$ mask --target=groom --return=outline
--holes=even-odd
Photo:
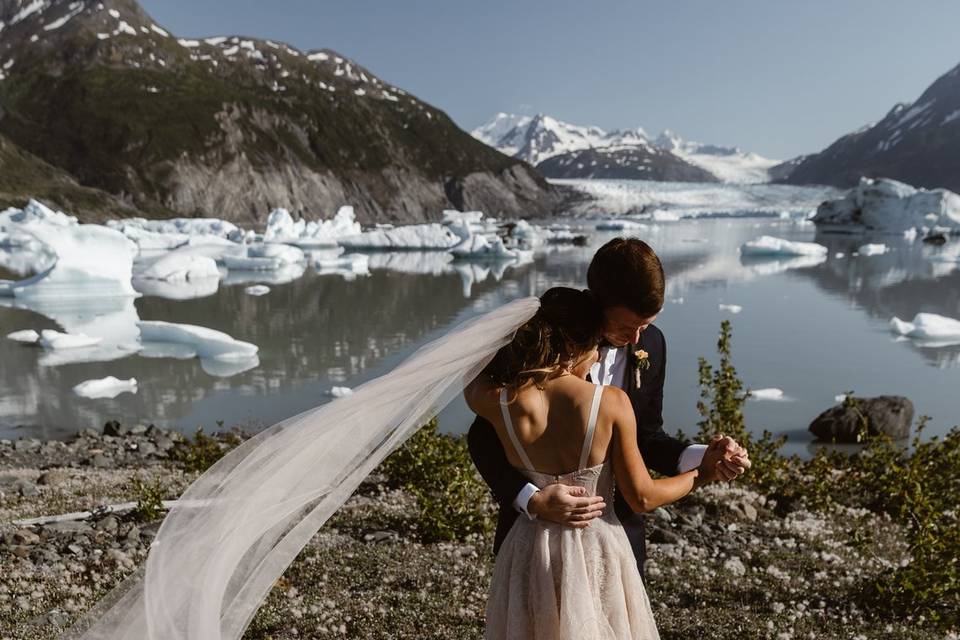
[[[589,290],[603,310],[605,325],[598,361],[591,369],[590,380],[596,384],[619,386],[629,395],[636,416],[638,445],[646,465],[663,475],[671,476],[700,467],[698,485],[713,481],[734,479],[751,466],[747,452],[730,438],[716,438],[708,445],[686,445],[663,431],[662,406],[666,359],[665,337],[653,323],[664,302],[664,274],[659,258],[645,242],[634,238],[616,238],[601,247],[593,257],[587,275]],[[470,456],[501,507],[493,546],[496,553],[518,516],[543,519],[575,527],[585,527],[607,507],[601,497],[584,495],[584,488],[555,484],[539,490],[509,463],[501,443],[490,423],[478,416],[467,433]],[[642,576],[646,551],[644,514],[634,514],[618,491],[613,508],[626,530]]]

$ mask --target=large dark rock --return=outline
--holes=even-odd
[[[853,403],[845,402],[824,411],[809,425],[809,430],[821,441],[844,443],[856,443],[861,441],[863,436],[862,427],[866,421],[866,433],[870,435],[885,434],[896,439],[902,439],[909,436],[914,414],[914,406],[908,398],[900,396],[881,396],[872,398],[853,398]]]

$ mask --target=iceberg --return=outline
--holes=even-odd
[[[270,292],[270,288],[265,285],[253,285],[245,288],[245,293],[249,295],[256,296],[262,296],[267,294]]]
[[[213,278],[219,280],[220,274],[215,260],[205,255],[198,255],[189,251],[175,250],[159,258],[138,274],[139,278],[175,282]]]
[[[131,229],[138,229],[156,234],[178,234],[188,236],[200,236],[207,235],[238,240],[243,237],[244,231],[231,222],[214,218],[181,218],[150,220],[143,218],[127,218],[129,219],[107,221],[107,226],[126,233]]]
[[[77,224],[76,219],[61,212],[55,212],[32,199],[23,210],[7,210],[0,217],[0,227],[29,235],[45,246],[45,250],[52,256],[52,264],[39,273],[19,281],[3,283],[2,294],[25,299],[51,298],[58,300],[81,297],[138,296],[131,283],[133,261],[138,248],[120,232],[100,225]]]
[[[722,304],[717,305],[719,310],[728,312],[732,314],[738,314],[742,311],[743,307],[739,305],[731,304]]]
[[[939,347],[960,344],[960,320],[930,313],[918,313],[911,322],[904,321],[896,317],[892,318],[890,322],[891,329],[899,335],[919,341],[920,346]]]
[[[216,294],[219,289],[220,279],[214,277],[175,281],[144,279],[134,277],[133,284],[137,291],[144,296],[162,298],[170,300],[187,300],[208,297]]]
[[[123,393],[137,393],[137,381],[134,377],[126,380],[121,380],[113,376],[109,376],[101,379],[94,379],[85,381],[73,387],[73,392],[79,396],[92,399],[113,398]]]
[[[15,331],[6,335],[7,339],[24,344],[37,344],[40,339],[40,334],[34,330],[21,330],[19,331]]]
[[[596,230],[609,231],[623,231],[648,232],[652,229],[649,225],[635,221],[626,219],[611,219],[598,222],[595,226]]]
[[[750,390],[750,398],[757,401],[784,401],[788,399],[780,388],[761,388],[763,389]]]
[[[464,239],[449,226],[436,223],[424,224],[410,225],[387,229],[377,229],[341,238],[338,243],[347,249],[364,250],[450,250]]]
[[[300,248],[284,244],[276,244],[260,243],[262,244],[246,245],[245,255],[237,255],[231,254],[223,255],[222,262],[227,268],[245,271],[273,271],[292,264],[305,262],[305,254]]]
[[[740,248],[741,255],[755,257],[767,257],[818,256],[827,257],[828,248],[816,243],[790,241],[783,239],[765,235],[742,244]]]
[[[960,232],[960,196],[945,189],[918,189],[898,181],[882,178],[861,178],[860,183],[841,198],[825,201],[817,209],[813,222],[826,230],[845,231],[871,231],[901,235],[912,231],[925,234],[930,231],[939,230],[956,234]]]
[[[352,279],[358,276],[369,276],[369,256],[364,254],[356,253],[341,255],[330,252],[311,256],[314,269],[320,275],[340,275],[348,279]]]
[[[882,255],[887,252],[888,248],[885,244],[864,244],[857,249],[857,253],[861,256],[869,256]]]
[[[353,391],[351,388],[342,386],[332,386],[328,392],[329,395],[335,398],[339,398],[347,396],[352,395]]]
[[[340,238],[362,234],[362,227],[356,220],[353,206],[341,206],[331,220],[307,221],[301,218],[295,222],[288,210],[281,208],[276,209],[269,214],[263,241],[292,244],[303,248],[324,247],[333,247],[337,245]]]
[[[251,358],[257,354],[258,346],[237,340],[225,333],[201,326],[160,321],[141,321],[136,324],[140,330],[141,342],[145,344],[153,342],[185,344],[192,347],[200,358],[205,359],[209,358],[227,361],[237,361]]]
[[[39,344],[46,349],[52,350],[65,349],[74,349],[95,346],[104,340],[99,337],[94,337],[79,333],[73,334],[60,332],[48,329],[41,332]]]
[[[506,248],[502,240],[499,236],[488,237],[480,234],[471,234],[449,250],[457,259],[466,260],[519,261],[527,261],[532,260],[532,251]]]

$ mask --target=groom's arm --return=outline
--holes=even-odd
[[[707,446],[697,444],[689,446],[676,438],[667,434],[663,428],[663,400],[666,366],[666,344],[664,334],[656,327],[652,325],[644,332],[643,346],[648,352],[650,361],[656,368],[653,376],[645,376],[640,392],[635,395],[634,404],[638,432],[637,439],[641,454],[647,465],[663,475],[671,476],[694,469],[700,465]]]
[[[514,501],[528,484],[528,480],[509,463],[502,444],[493,426],[484,418],[477,416],[467,434],[468,447],[471,457],[482,478],[491,490],[496,501],[504,508],[514,508]]]

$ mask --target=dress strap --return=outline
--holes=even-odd
[[[514,430],[513,424],[509,412],[507,400],[507,388],[505,387],[501,390],[499,400],[503,419],[507,433],[511,441],[518,456],[521,460],[525,468],[530,471],[535,471]]]
[[[587,428],[579,463],[578,469],[585,469],[592,447],[597,419],[600,406],[600,401],[604,386],[598,384],[596,386],[592,401]]]

